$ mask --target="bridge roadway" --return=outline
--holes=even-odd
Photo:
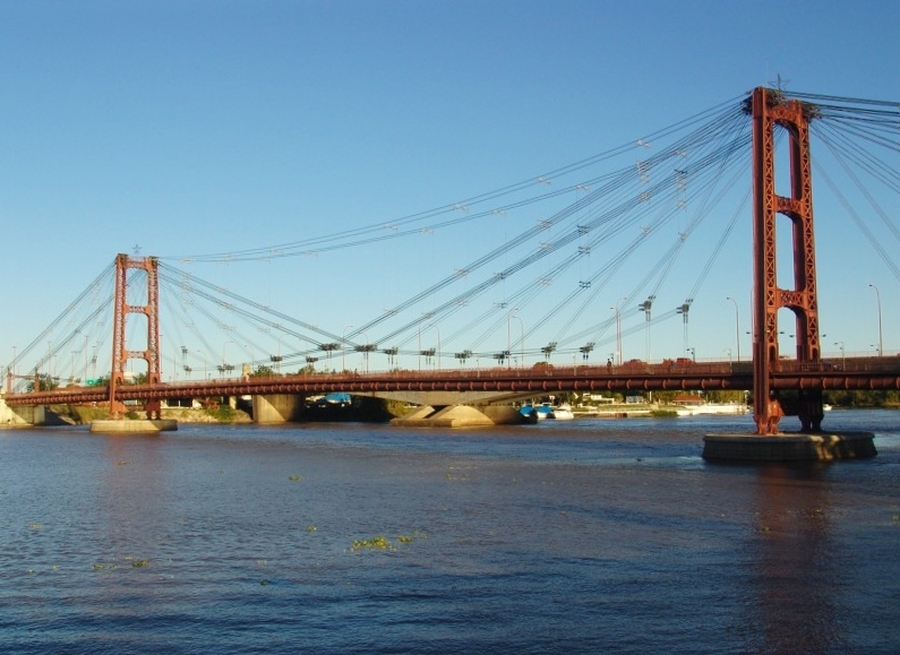
[[[748,390],[753,388],[752,362],[667,363],[648,365],[639,361],[611,367],[585,365],[521,368],[493,368],[329,374],[214,379],[150,385],[127,384],[117,387],[117,400],[149,401],[166,399],[278,394],[298,394],[313,395],[341,392],[415,400],[423,394],[439,392],[456,394],[461,404],[472,401],[465,398],[479,398],[484,402],[493,397],[493,402],[565,392],[608,392],[690,390]],[[900,390],[900,356],[849,358],[811,363],[783,360],[771,374],[771,388],[777,390]],[[55,390],[25,393],[6,393],[4,399],[9,406],[37,406],[59,404],[101,403],[109,400],[107,387],[71,386]]]

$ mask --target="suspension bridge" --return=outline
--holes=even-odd
[[[841,389],[900,390],[900,358],[884,350],[880,286],[900,280],[890,241],[900,240],[897,211],[900,110],[897,103],[760,88],[668,127],[589,158],[512,185],[398,219],[268,247],[171,258],[120,254],[55,320],[8,364],[4,401],[12,408],[67,403],[108,403],[112,416],[120,416],[129,400],[141,402],[150,417],[158,417],[162,400],[237,395],[258,397],[257,420],[279,420],[290,414],[288,398],[336,391],[402,399],[428,408],[422,419],[452,424],[452,412],[477,413],[488,422],[509,421],[514,400],[562,391],[752,390],[758,434],[777,434],[782,413],[797,414],[803,431],[821,429],[823,391]],[[859,283],[878,295],[878,334],[873,354],[823,351],[813,211],[813,169],[844,232],[852,226],[872,254],[845,253],[844,266],[863,256],[879,262],[887,279]],[[336,269],[303,278],[284,275],[271,283],[266,302],[206,280],[187,269],[209,264],[235,269],[247,262],[317,261],[344,253],[351,262],[340,267],[355,284],[331,282]],[[689,319],[718,290],[717,304],[734,306],[733,338],[721,357],[697,360]],[[734,260],[747,246],[735,233],[752,221],[752,273],[749,277]],[[376,247],[383,255],[383,270],[353,269],[353,253]],[[329,328],[318,322],[316,310],[327,305],[345,308],[349,321]],[[682,342],[663,351],[651,337],[673,323],[681,326]],[[428,283],[436,263],[450,253],[470,256],[444,276]],[[372,304],[419,283],[422,288],[384,309]],[[753,292],[727,295],[724,279]],[[671,289],[675,280],[693,279],[689,288]],[[475,236],[487,232],[496,237],[482,242]]]

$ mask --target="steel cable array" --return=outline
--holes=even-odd
[[[632,321],[622,334],[631,334],[686,313],[701,291],[717,259],[748,209],[751,128],[742,96],[646,136],[526,180],[407,216],[271,246],[221,253],[159,258],[165,368],[176,375],[229,373],[235,368],[223,344],[230,345],[252,369],[269,366],[295,370],[341,353],[382,351],[392,357],[422,354],[421,335],[439,324],[446,330],[437,357],[484,358],[511,357],[510,349],[533,359],[554,352],[576,354],[595,344],[613,344],[615,319],[606,308],[613,303],[633,318],[641,318],[636,304],[645,297],[646,321]],[[296,318],[291,308],[273,309],[172,265],[261,261],[368,247],[433,231],[472,230],[524,210],[543,217],[375,316],[358,318],[344,332],[315,325],[314,317]],[[900,228],[870,188],[875,184],[894,196],[900,191],[900,172],[893,159],[900,150],[900,108],[897,103],[831,96],[781,93],[810,104],[811,131],[895,241],[900,241]],[[111,322],[112,271],[106,270],[14,359],[7,372],[42,372],[53,373],[53,363],[72,353],[71,377],[89,377],[89,362],[103,373]],[[891,252],[832,175],[817,158],[816,171],[897,279],[900,272]],[[690,262],[695,279],[690,289],[668,289],[674,271],[698,232],[713,244]],[[651,315],[649,307],[666,293],[684,303]],[[528,310],[528,322],[513,339],[509,322]],[[82,362],[84,374],[76,376],[75,358]]]

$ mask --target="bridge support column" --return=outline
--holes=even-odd
[[[823,400],[823,395],[821,390],[800,390],[799,395],[798,417],[800,418],[802,432],[820,432],[822,421],[824,417]]]
[[[294,394],[271,394],[267,395],[253,395],[252,400],[252,411],[253,419],[256,423],[273,424],[295,421],[299,419],[305,407],[305,396]]]
[[[516,408],[506,405],[490,405],[478,407],[457,404],[438,408],[428,405],[419,406],[404,416],[391,421],[392,425],[411,427],[439,427],[448,428],[489,427],[497,424],[516,423],[521,421]]]

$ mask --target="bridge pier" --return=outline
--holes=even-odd
[[[265,395],[252,395],[252,414],[254,422],[264,424],[274,424],[297,421],[305,408],[305,395],[295,394],[269,394]]]
[[[424,405],[417,407],[407,414],[391,421],[391,425],[410,427],[439,427],[448,428],[487,427],[499,424],[520,423],[520,418],[516,408],[508,405],[488,405],[480,407],[456,404],[436,408],[430,405]]]
[[[96,433],[150,433],[166,431],[177,431],[177,421],[172,419],[111,419],[107,420],[95,420],[90,423],[90,431]]]
[[[873,442],[874,435],[868,432],[814,433],[780,433],[775,435],[741,434],[709,434],[704,437],[703,458],[710,461],[767,462],[826,462],[839,460],[871,458],[876,456],[877,452]]]

